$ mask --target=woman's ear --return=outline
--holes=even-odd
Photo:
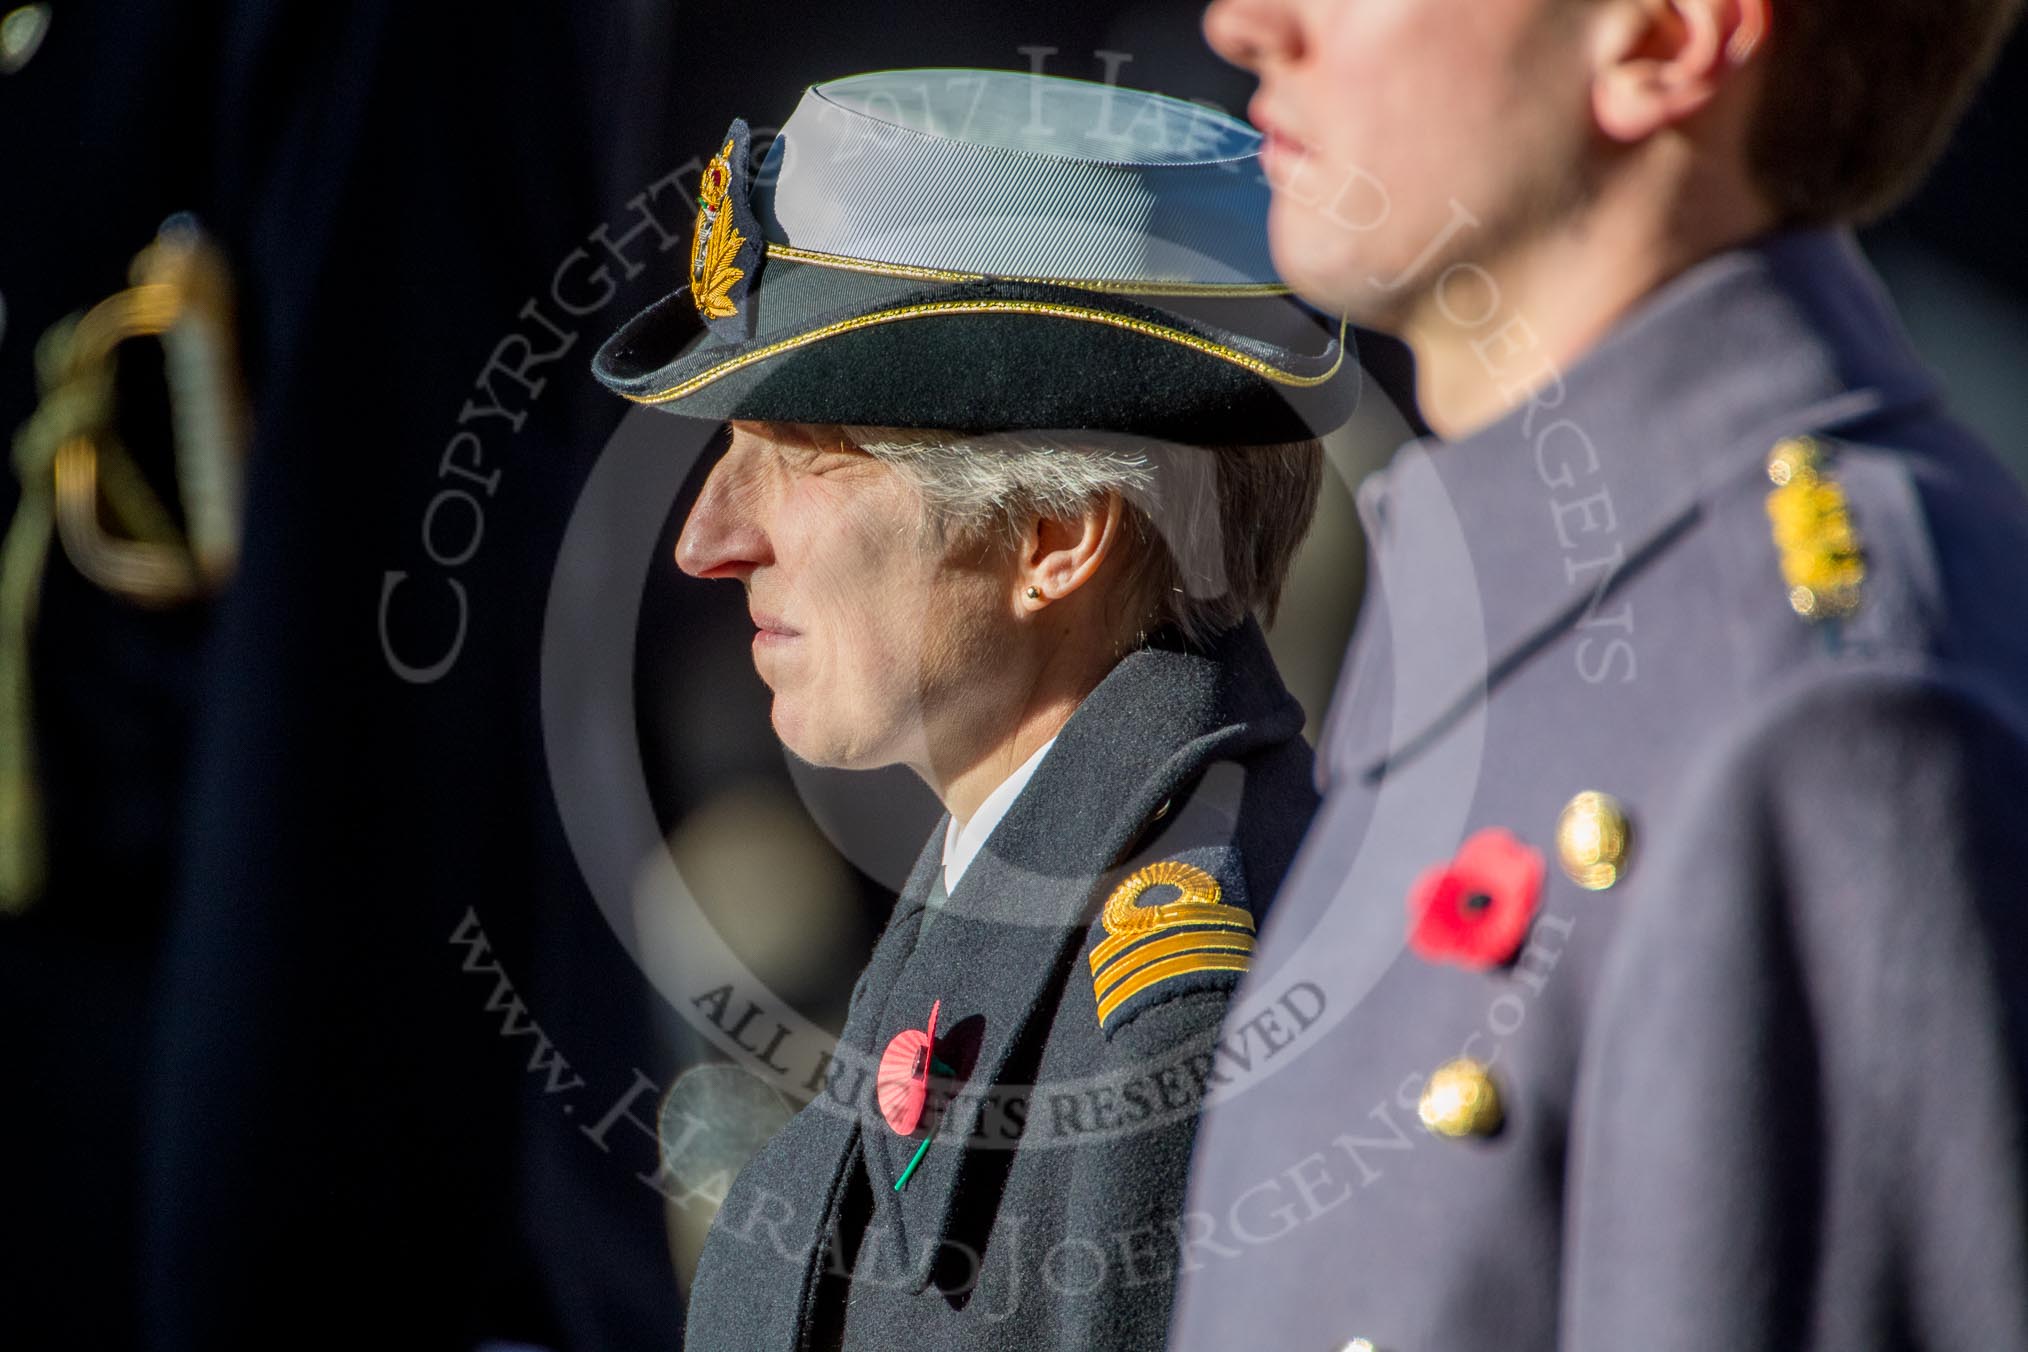
[[[1705,109],[1752,60],[1768,35],[1771,0],[1615,0],[1599,8],[1591,36],[1594,72],[1592,108],[1601,133],[1616,141],[1631,144],[1680,124]]]
[[[1025,533],[1015,577],[1017,607],[1031,612],[1067,597],[1088,583],[1117,546],[1124,522],[1124,500],[1116,492],[1091,501],[1079,516],[1065,518],[1040,517],[1032,521]]]

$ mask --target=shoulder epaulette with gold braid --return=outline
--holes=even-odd
[[[1770,453],[1766,472],[1775,486],[1766,503],[1791,608],[1801,617],[1814,621],[1844,617],[1857,609],[1866,566],[1842,487],[1822,472],[1823,453],[1814,438],[1797,437],[1781,440]]]
[[[1254,947],[1254,919],[1246,909],[1223,904],[1220,883],[1204,870],[1177,860],[1167,860],[1145,866],[1125,879],[1108,898],[1101,917],[1107,937],[1096,945],[1089,957],[1101,1029],[1131,998],[1170,981],[1205,972],[1245,973]],[[1159,887],[1175,888],[1175,898],[1155,905],[1142,905],[1142,896]]]

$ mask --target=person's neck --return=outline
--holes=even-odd
[[[1752,193],[1735,184],[1698,184],[1685,174],[1676,184],[1659,187],[1625,182],[1579,215],[1476,263],[1494,283],[1475,278],[1470,299],[1433,289],[1407,316],[1400,328],[1416,359],[1418,399],[1425,421],[1445,441],[1463,438],[1535,398],[1550,408],[1562,374],[1601,341],[1627,313],[1660,286],[1707,257],[1764,233],[1774,222]]]
[[[960,831],[974,817],[985,800],[1040,748],[1058,734],[1077,706],[1073,702],[1066,707],[1053,708],[1047,715],[1027,718],[1015,732],[944,783],[940,791],[942,802]]]
[[[1055,737],[1110,669],[1113,661],[1079,645],[1063,645],[1044,658],[1028,686],[1026,695],[1013,703],[1016,711],[1011,719],[995,718],[971,732],[966,750],[937,757],[942,773],[917,769],[961,829],[976,813],[986,798],[1043,745]]]

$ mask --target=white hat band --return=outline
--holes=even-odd
[[[766,155],[752,194],[755,215],[771,242],[825,254],[908,267],[1027,278],[1256,286],[1275,283],[1265,230],[1269,194],[1258,161],[1259,133],[1222,112],[1168,97],[1087,82],[976,70],[909,70],[854,77],[809,88]]]

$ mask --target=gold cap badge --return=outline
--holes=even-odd
[[[733,262],[745,241],[726,208],[732,179],[730,160],[736,142],[730,138],[706,166],[701,177],[698,214],[694,228],[691,271],[691,295],[698,311],[708,318],[731,318],[738,313],[736,305],[729,296],[730,289],[746,273]]]

